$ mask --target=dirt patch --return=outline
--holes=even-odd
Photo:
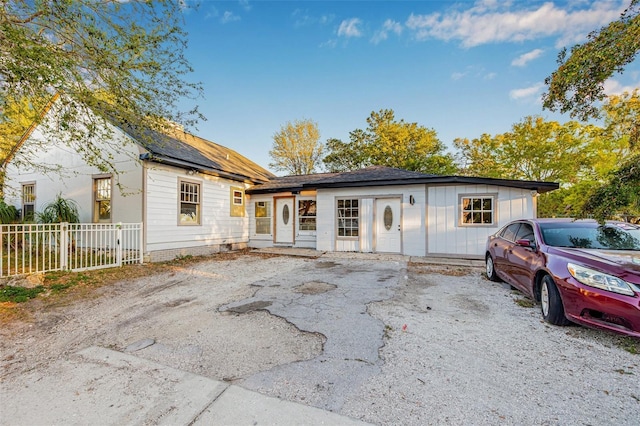
[[[321,294],[333,290],[338,286],[330,284],[323,282],[312,281],[303,284],[294,288],[293,291],[299,293],[310,295],[315,294]]]
[[[243,314],[249,312],[260,310],[272,305],[272,302],[266,301],[257,301],[249,303],[238,306],[227,308],[224,312],[230,312],[238,314]]]

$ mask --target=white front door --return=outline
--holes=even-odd
[[[294,197],[289,198],[276,198],[275,203],[276,226],[275,233],[275,242],[282,244],[294,244],[295,215],[294,206]]]
[[[376,199],[376,220],[376,235],[375,239],[376,243],[375,248],[376,252],[397,253],[401,253],[401,219],[400,208],[401,204],[400,199],[392,198],[387,199]]]

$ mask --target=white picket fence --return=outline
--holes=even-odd
[[[0,277],[64,270],[76,271],[120,266],[126,264],[143,262],[142,223],[91,224],[59,223],[57,224],[22,224],[0,225],[1,233],[0,260]]]

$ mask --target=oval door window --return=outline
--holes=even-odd
[[[392,208],[388,205],[387,205],[384,210],[384,214],[383,219],[385,228],[388,232],[391,228],[393,223],[393,215]]]
[[[288,204],[286,204],[283,206],[282,215],[283,222],[286,226],[288,224],[290,213]]]

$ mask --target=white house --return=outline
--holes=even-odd
[[[88,165],[83,156],[62,142],[60,134],[49,130],[48,121],[57,110],[54,103],[41,124],[27,132],[6,168],[4,193],[6,202],[22,210],[22,214],[39,211],[59,194],[78,203],[81,222],[143,222],[143,248],[146,258],[153,261],[171,259],[186,254],[205,254],[221,250],[246,247],[249,237],[249,221],[245,207],[245,189],[274,177],[271,173],[230,149],[178,130],[170,136],[148,131],[141,133],[129,128],[111,125],[112,140],[108,143],[95,142],[103,147],[103,154],[111,157],[118,173],[105,173]],[[31,162],[41,167],[28,167],[23,164]]]
[[[556,189],[557,183],[434,175],[376,166],[352,172],[278,177],[230,149],[178,130],[169,135],[111,125],[112,141],[103,144],[105,153],[111,155],[119,173],[103,173],[87,164],[82,155],[68,148],[47,126],[45,121],[27,132],[6,168],[5,183],[5,201],[21,209],[23,214],[40,210],[59,193],[79,203],[82,222],[143,222],[144,257],[152,261],[169,259],[188,254],[205,254],[225,249],[280,246],[312,248],[323,251],[381,252],[420,256],[482,257],[487,236],[512,219],[536,217],[536,194]],[[26,167],[23,158],[40,165],[61,166],[57,173],[46,173],[42,167]],[[55,114],[55,105],[47,114]]]
[[[247,211],[251,219],[249,246],[254,247],[285,246],[314,248],[323,251],[346,251],[396,253],[415,256],[449,256],[471,258],[482,258],[488,236],[513,219],[536,217],[536,195],[559,187],[554,183],[453,176],[438,176],[379,166],[375,166],[352,172],[299,176],[279,177],[247,189],[250,199]]]

